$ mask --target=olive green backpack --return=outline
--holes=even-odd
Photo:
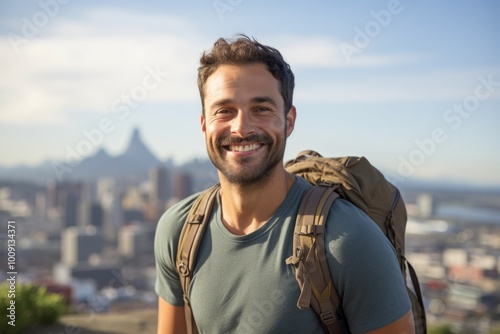
[[[332,281],[326,260],[324,231],[330,207],[335,199],[339,197],[348,200],[370,216],[391,242],[395,249],[402,274],[405,280],[412,283],[406,288],[412,304],[416,334],[427,334],[426,317],[421,292],[417,276],[413,268],[404,256],[405,231],[407,219],[405,206],[398,189],[386,180],[382,174],[363,157],[325,158],[313,151],[303,151],[293,160],[286,163],[285,167],[287,171],[303,178],[315,186],[308,191],[302,200],[297,215],[294,235],[292,255],[286,260],[286,264],[294,266],[297,280],[301,291],[297,304],[300,309],[313,308],[327,333],[343,333],[348,332],[347,324],[342,314],[341,300]],[[198,333],[188,296],[189,286],[195,265],[197,251],[199,246],[220,186],[216,185],[201,194],[195,201],[188,215],[180,236],[176,261],[184,295],[186,318],[188,333]]]

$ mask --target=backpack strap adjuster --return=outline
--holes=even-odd
[[[301,226],[296,226],[295,230],[295,234],[300,235],[306,235],[304,236],[310,235],[314,235],[323,234],[325,229],[323,225],[299,225]]]
[[[204,216],[203,214],[195,214],[193,218],[187,221],[189,222],[186,223],[191,224],[201,224],[203,222]]]
[[[329,325],[334,324],[337,320],[337,318],[334,311],[329,311],[327,312],[321,313],[320,316],[322,320],[322,321],[325,325]]]

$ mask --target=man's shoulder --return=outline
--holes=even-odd
[[[371,221],[371,218],[359,208],[347,199],[340,197],[334,201],[331,207],[330,213],[330,217],[335,217],[350,221],[355,220],[366,220]]]
[[[366,213],[349,201],[340,197],[339,199],[335,200],[330,210],[327,225],[327,231],[330,230],[330,237],[336,239],[337,237],[341,237],[346,240],[355,240],[359,242],[360,240],[375,239],[385,240],[385,236],[377,225]]]
[[[294,192],[295,191],[301,192],[303,196],[310,188],[311,188],[314,186],[302,177],[295,175],[295,181],[293,185]]]
[[[196,199],[201,193],[196,193],[185,198],[176,203],[166,210],[160,218],[157,227],[157,231],[162,231],[164,235],[175,235],[179,233],[186,219],[187,215],[193,204]]]

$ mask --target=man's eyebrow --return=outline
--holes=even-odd
[[[255,104],[260,103],[268,103],[274,106],[278,106],[277,105],[276,101],[272,98],[267,96],[256,96],[258,97],[254,97],[251,99],[251,103]],[[221,99],[216,101],[209,106],[211,110],[212,109],[228,105],[234,103],[233,99],[228,98],[224,98],[226,99]]]
[[[253,103],[267,103],[272,104],[272,105],[277,107],[277,104],[275,100],[270,97],[266,96],[258,96],[251,99],[252,104]]]
[[[227,98],[225,99],[221,99],[216,101],[209,106],[212,109],[223,106],[225,106],[232,103],[234,101],[231,99]]]

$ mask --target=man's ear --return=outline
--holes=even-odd
[[[204,135],[206,131],[206,122],[203,112],[202,112],[200,116],[200,120],[201,130]]]
[[[286,115],[287,122],[286,129],[286,137],[288,138],[290,136],[294,129],[296,117],[296,110],[295,106],[292,106]]]

